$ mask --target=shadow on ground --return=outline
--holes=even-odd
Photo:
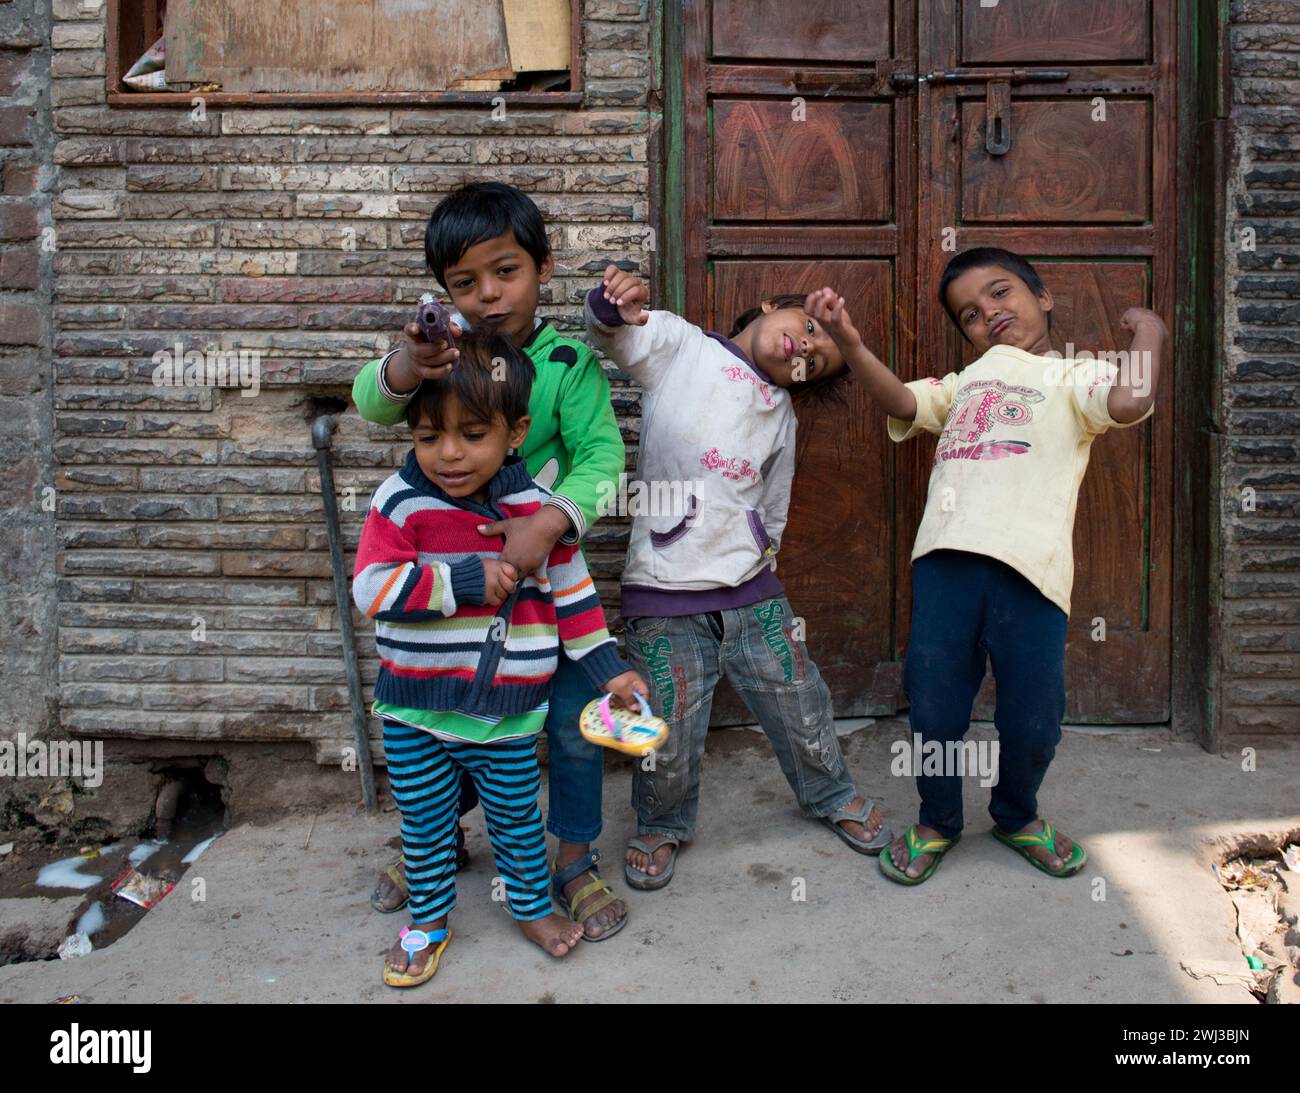
[[[237,827],[218,840],[191,871],[205,882],[202,902],[181,886],[113,947],[76,960],[0,966],[0,1002],[45,1002],[74,992],[88,1002],[483,1002],[706,1001],[1255,1003],[1244,987],[1192,979],[1179,965],[1243,962],[1234,937],[1234,909],[1208,868],[1217,838],[1300,826],[1296,781],[1300,746],[1259,751],[1255,772],[1165,733],[1067,734],[1040,798],[1043,814],[1086,845],[1092,860],[1080,877],[1058,881],[1035,870],[988,835],[987,792],[968,779],[965,838],[930,882],[913,890],[893,885],[822,827],[800,816],[764,738],[743,730],[713,733],[705,761],[700,836],[682,852],[673,884],[658,893],[629,892],[621,878],[621,847],[631,828],[629,759],[609,768],[606,785],[605,873],[632,907],[629,925],[609,942],[583,945],[564,961],[550,960],[526,942],[491,893],[494,870],[480,811],[468,818],[473,861],[460,877],[452,940],[435,980],[413,991],[395,991],[379,982],[383,956],[406,918],[372,912],[367,901],[378,871],[396,855],[386,844],[398,830],[396,813],[373,817],[344,810]],[[907,738],[906,721],[882,721],[845,737],[846,756],[862,790],[880,800],[896,830],[915,819],[914,784],[889,774],[890,742]]]

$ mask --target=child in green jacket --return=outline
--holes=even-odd
[[[457,188],[433,209],[425,234],[426,262],[455,307],[455,330],[491,328],[521,344],[536,369],[528,410],[532,425],[519,451],[531,476],[553,494],[534,515],[481,526],[484,536],[505,535],[507,544],[500,558],[522,576],[536,571],[557,543],[576,544],[599,517],[598,502],[616,489],[626,453],[610,401],[609,383],[595,354],[582,342],[561,336],[537,311],[541,286],[550,280],[555,265],[539,209],[531,199],[513,186],[483,181]],[[581,737],[577,724],[581,708],[598,695],[576,664],[562,657],[553,681],[546,727],[549,749],[548,829],[560,842],[552,867],[555,897],[584,928],[585,940],[596,941],[610,937],[626,924],[626,907],[599,877],[596,866],[602,855],[590,845],[600,833],[604,752]],[[354,382],[353,398],[363,419],[393,426],[404,420],[407,403],[423,378],[438,379],[455,365],[456,349],[441,342],[429,345],[414,320],[403,329],[403,346],[364,367]],[[383,912],[397,911],[406,904],[405,881],[398,865],[382,876],[371,904]],[[472,785],[462,785],[461,814],[477,803]]]

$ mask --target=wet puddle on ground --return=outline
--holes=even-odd
[[[84,896],[63,928],[64,947],[72,956],[107,947],[131,930],[163,898],[178,898],[166,895],[222,832],[222,818],[204,809],[179,821],[170,840],[136,838],[81,848],[82,852],[69,855],[68,847],[32,848],[21,854],[0,859],[0,899],[41,897],[59,899],[80,894]],[[6,937],[0,939],[0,964],[58,958],[59,953],[42,946],[38,951]],[[71,936],[82,934],[84,941]]]

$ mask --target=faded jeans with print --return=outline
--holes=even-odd
[[[626,650],[629,660],[649,684],[653,711],[668,722],[671,735],[654,755],[653,770],[644,770],[645,761],[637,760],[633,767],[632,804],[637,816],[639,834],[668,834],[685,841],[694,835],[698,813],[701,767],[714,690],[725,675],[768,736],[784,774],[802,808],[813,817],[824,817],[846,806],[857,795],[835,734],[830,692],[802,642],[791,633],[795,616],[783,595],[744,607],[679,617],[639,617],[626,621]]]

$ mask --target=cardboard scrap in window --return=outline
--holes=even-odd
[[[219,82],[225,92],[364,92],[441,91],[465,80],[507,80],[513,78],[502,0],[285,0],[269,5],[263,0],[170,0],[166,29],[166,78],[168,83]],[[564,33],[569,32],[566,3]]]
[[[566,70],[570,63],[570,6],[567,0],[501,0],[506,27],[511,67],[515,73]]]

